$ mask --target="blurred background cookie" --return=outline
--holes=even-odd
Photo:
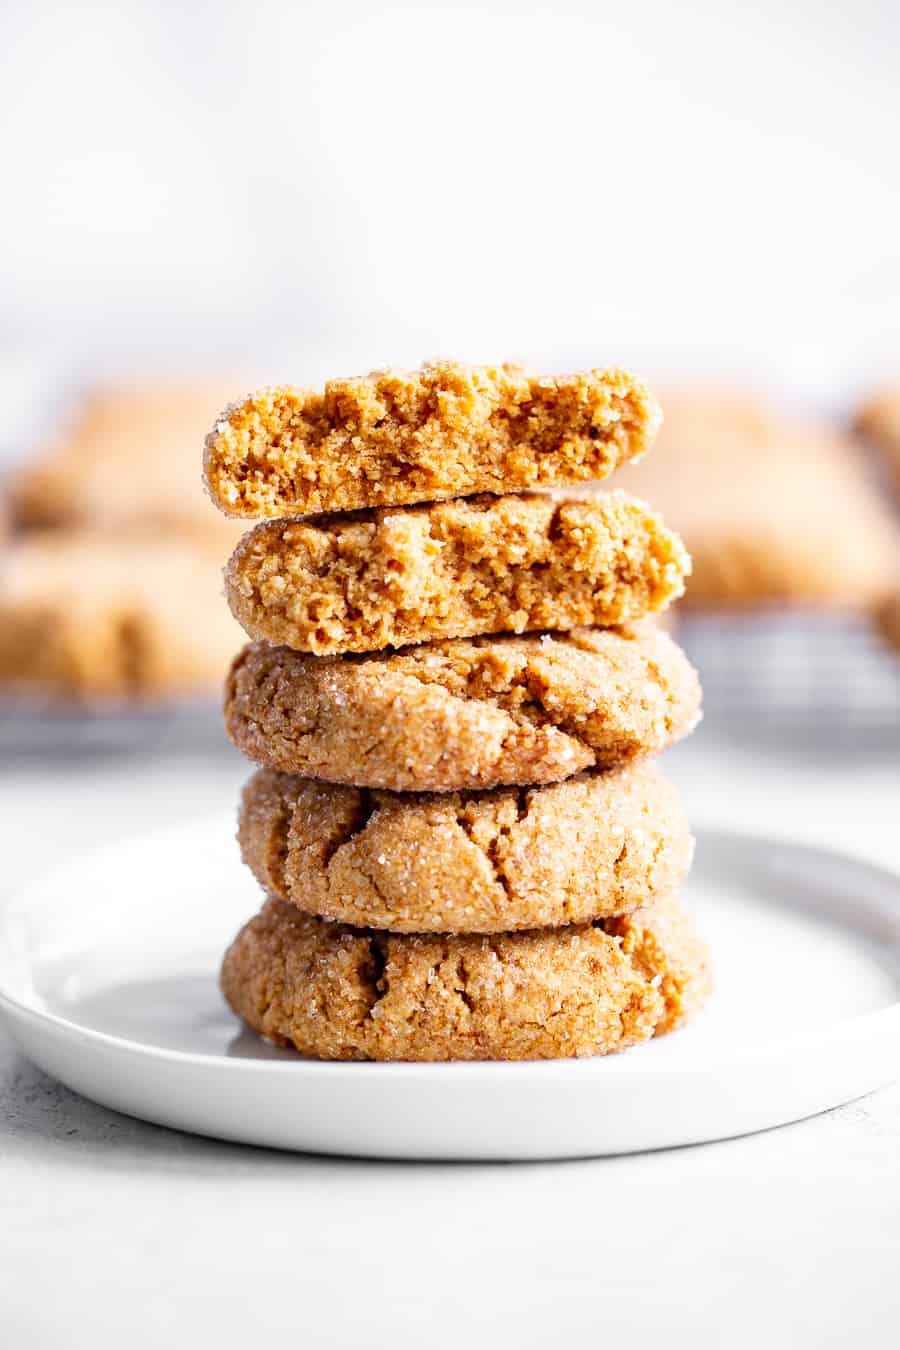
[[[203,490],[197,456],[212,418],[234,384],[161,382],[106,384],[87,391],[70,409],[48,445],[35,449],[12,475],[9,487],[10,510],[14,523],[25,529],[68,526],[103,528],[136,525],[186,533],[217,534],[220,540],[236,539],[240,532],[213,510]]]
[[[678,637],[703,677],[707,721],[728,737],[770,735],[812,745],[826,736],[845,743],[864,733],[893,735],[900,726],[900,683],[871,618],[894,583],[900,554],[900,515],[862,447],[844,432],[838,418],[784,413],[748,389],[698,385],[662,394],[665,422],[654,450],[646,459],[615,474],[611,482],[657,503],[666,520],[680,531],[694,563],[684,596],[671,613]]]
[[[146,740],[146,710],[156,708],[167,717],[184,707],[181,735],[196,729],[204,740],[213,723],[223,675],[242,638],[238,627],[221,611],[222,560],[242,532],[213,508],[203,490],[199,465],[203,437],[226,394],[214,381],[107,381],[70,400],[41,444],[23,448],[7,477],[4,507],[9,524],[0,559],[0,743],[45,748],[53,736],[44,711],[51,705],[59,744],[83,745],[79,725],[91,744],[105,719],[123,747]],[[140,720],[129,721],[130,708],[142,710]]]
[[[654,452],[638,465],[624,468],[613,481],[654,503],[669,523],[681,533],[694,565],[682,605],[689,608],[754,609],[780,605],[863,609],[887,590],[900,557],[900,528],[891,508],[869,478],[857,447],[826,423],[816,425],[776,415],[747,397],[702,394],[674,396],[664,401],[665,421]]]
[[[864,402],[857,412],[854,424],[856,431],[872,443],[882,455],[897,487],[900,491],[900,382],[884,389]]]
[[[218,684],[241,635],[216,594],[220,587],[220,562],[214,542],[143,535],[62,529],[23,535],[12,542],[0,559],[0,684],[8,690],[58,702],[79,701],[102,707],[104,700],[118,707],[133,701],[143,704],[209,694]]]

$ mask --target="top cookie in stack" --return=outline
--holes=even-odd
[[[213,502],[228,515],[253,519],[406,505],[486,492],[500,493],[604,478],[619,465],[638,458],[650,448],[663,418],[658,404],[644,383],[619,370],[596,370],[580,374],[539,378],[516,366],[470,367],[444,361],[411,373],[381,370],[364,377],[329,382],[323,393],[291,386],[264,389],[228,407],[207,440],[203,469]]]

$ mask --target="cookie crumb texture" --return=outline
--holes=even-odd
[[[539,377],[513,365],[473,367],[448,362],[426,365],[416,372],[378,371],[363,377],[328,382],[323,393],[291,386],[263,389],[226,409],[206,440],[204,475],[213,502],[228,514],[245,518],[269,518],[413,503],[457,496],[599,479],[650,449],[662,419],[658,403],[643,382],[621,370],[593,370],[579,374]]]
[[[338,783],[397,791],[442,791],[555,782],[590,767],[608,767],[659,751],[691,731],[699,716],[700,686],[695,672],[674,641],[650,624],[635,630],[578,629],[571,633],[452,640],[368,656],[315,657],[262,643],[249,644],[235,660],[226,684],[225,723],[232,741],[246,757],[269,768]]]
[[[617,492],[579,496],[518,495],[475,498],[310,522],[291,520],[261,523],[240,542],[227,568],[226,595],[234,615],[251,637],[317,654],[373,651],[393,646],[506,631],[623,625],[664,609],[682,593],[691,562],[681,542],[644,503]]]
[[[220,983],[229,1005],[248,1025],[274,1042],[322,1059],[404,1061],[542,1059],[607,1054],[676,1029],[703,1003],[711,987],[707,952],[679,898],[668,897],[630,916],[550,931],[462,937],[390,934],[363,931],[307,916],[274,898],[243,928],[225,956]]]
[[[265,891],[319,917],[399,932],[490,933],[568,924],[631,911],[677,889],[689,869],[694,844],[676,791],[651,762],[602,773],[585,773],[561,783],[529,789],[505,788],[483,793],[398,794],[339,786],[262,770],[244,787],[238,833],[243,857]]]

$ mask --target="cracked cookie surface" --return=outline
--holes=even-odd
[[[562,925],[631,911],[677,889],[690,867],[693,841],[676,791],[652,763],[642,762],[609,771],[582,773],[563,782],[532,788],[501,788],[485,792],[400,794],[335,785],[261,769],[244,788],[239,821],[241,854],[265,891],[319,917],[399,932],[488,933]]]
[[[236,659],[226,682],[225,725],[233,742],[248,758],[269,768],[339,783],[398,791],[442,791],[558,781],[589,767],[607,767],[659,751],[691,731],[699,715],[700,689],[696,674],[673,640],[648,624],[636,630],[579,629],[569,633],[453,640],[365,656],[315,657],[262,643],[249,644]]]
[[[379,510],[348,517],[262,522],[239,543],[226,570],[226,596],[234,615],[251,637],[317,654],[375,651],[391,646],[494,633],[628,624],[665,609],[683,590],[691,562],[680,540],[647,505],[620,492],[597,494],[578,495],[518,495],[470,498],[396,510]]]
[[[329,381],[322,392],[290,386],[263,389],[227,407],[206,440],[204,473],[211,498],[227,514],[248,518],[268,518],[414,503],[484,492],[497,492],[599,479],[650,449],[662,418],[658,403],[640,379],[620,370],[592,370],[572,375],[538,376],[514,365],[477,367],[439,361],[411,373],[385,369],[363,377]]]
[[[676,1029],[703,1003],[711,987],[707,951],[680,899],[667,897],[629,916],[547,931],[498,934],[494,936],[397,935],[359,930],[308,916],[274,898],[239,933],[224,957],[220,985],[231,1008],[251,1027],[275,1042],[322,1059],[408,1061],[543,1059],[608,1054]]]

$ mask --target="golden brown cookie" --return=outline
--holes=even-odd
[[[708,446],[725,445],[763,451],[774,444],[782,429],[779,419],[763,400],[752,391],[738,387],[712,384],[702,387],[666,389],[659,397],[664,411],[664,424],[657,443],[670,447],[688,445],[698,442]]]
[[[249,758],[269,768],[335,782],[396,791],[441,791],[553,782],[592,766],[607,767],[659,751],[691,731],[699,716],[700,689],[696,674],[674,641],[649,624],[633,630],[578,629],[570,633],[451,640],[360,657],[316,657],[261,643],[248,644],[236,659],[226,684],[225,724],[233,743]]]
[[[329,381],[323,393],[291,386],[264,389],[227,408],[207,439],[204,465],[212,501],[228,514],[245,518],[278,517],[416,503],[483,492],[498,492],[603,478],[618,465],[648,451],[662,418],[656,401],[643,382],[620,370],[594,370],[572,375],[536,376],[516,366],[472,367],[442,361],[413,372],[377,371],[365,377]]]
[[[693,844],[678,796],[651,761],[616,769],[585,773],[559,783],[532,788],[501,788],[481,793],[399,794],[334,785],[262,769],[244,788],[238,827],[242,856],[266,891],[320,917],[400,932],[498,932],[560,925],[631,911],[677,888],[689,869]]]
[[[614,481],[652,502],[681,534],[693,560],[693,571],[682,606],[696,607],[747,608],[778,604],[867,608],[878,598],[897,566],[900,532],[888,506],[868,478],[858,450],[826,428],[777,421],[753,423],[739,408],[728,431],[722,407],[704,424],[700,408],[692,421],[683,409],[666,424],[655,452],[643,465],[626,468]]]
[[[210,423],[225,396],[221,383],[205,385],[162,382],[99,387],[87,395],[58,439],[20,469],[9,486],[15,522],[28,528],[61,527],[131,528],[136,525],[215,535],[223,552],[232,547],[239,534],[212,509],[199,478],[198,454]]]
[[[870,399],[859,411],[855,420],[855,430],[876,445],[885,459],[897,484],[900,489],[900,384],[884,389]]]
[[[707,951],[680,899],[668,897],[629,916],[554,930],[489,936],[395,935],[355,929],[307,916],[274,898],[239,933],[223,960],[221,987],[230,1006],[249,1026],[274,1041],[322,1059],[408,1061],[545,1059],[608,1054],[676,1029],[703,1004],[712,986]]]
[[[681,593],[691,563],[680,541],[647,506],[620,493],[552,498],[545,495],[487,496],[310,521],[292,520],[261,523],[238,544],[226,572],[226,595],[235,616],[251,637],[318,654],[370,651],[415,643],[498,632],[626,624],[663,609]]]
[[[221,572],[217,546],[210,541],[184,539],[165,542],[138,535],[127,536],[60,530],[21,536],[0,557],[0,684],[19,691],[74,699],[106,697],[148,699],[217,690],[242,635],[220,601]]]

